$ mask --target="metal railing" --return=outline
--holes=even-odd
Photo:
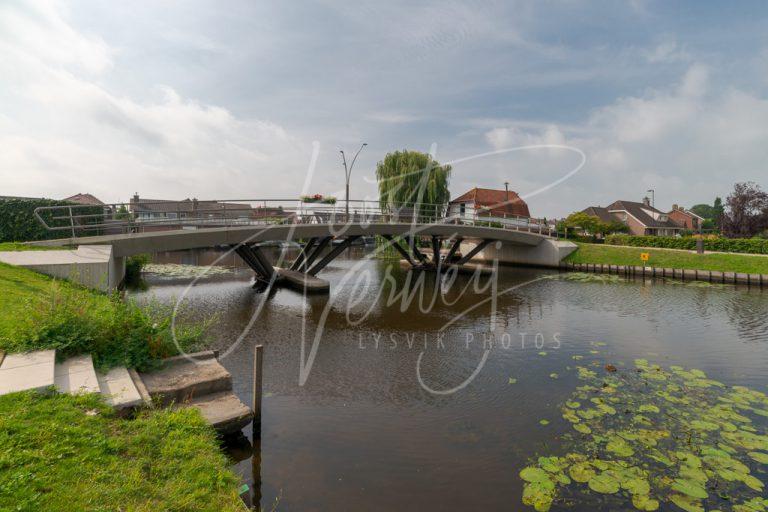
[[[444,224],[470,225],[529,232],[550,236],[556,235],[555,226],[541,219],[498,213],[503,204],[481,211],[451,211],[459,208],[441,204],[382,204],[374,200],[349,200],[349,214],[346,214],[346,200],[332,203],[310,202],[293,199],[186,200],[168,201],[143,200],[103,205],[73,205],[37,207],[34,211],[35,218],[48,230],[66,232],[71,237],[133,233],[152,231],[193,229],[211,227],[224,227],[293,224],[364,224],[383,223]]]

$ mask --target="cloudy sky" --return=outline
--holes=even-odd
[[[616,199],[640,200],[648,188],[655,188],[658,207],[711,201],[715,195],[727,195],[735,181],[753,180],[768,188],[768,6],[764,2],[542,1],[456,2],[360,1],[134,1],[130,2],[1,0],[0,19],[0,195],[60,197],[87,191],[107,201],[126,201],[135,192],[154,198],[294,198],[302,191],[343,196],[344,180],[338,150],[354,152],[361,142],[368,143],[354,170],[352,196],[375,197],[373,169],[388,151],[405,148],[427,151],[434,145],[438,161],[456,161],[450,188],[455,196],[474,186],[502,188],[505,181],[520,194],[532,194],[577,168],[584,152],[587,163],[567,181],[529,198],[532,215],[559,216],[592,204],[605,205]],[[320,148],[313,174],[307,179],[314,147]],[[575,148],[551,148],[507,149],[548,144]]]

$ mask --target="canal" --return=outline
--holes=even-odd
[[[269,298],[250,289],[251,272],[230,255],[220,260],[224,267],[193,284],[183,265],[210,265],[223,253],[156,254],[155,263],[179,263],[149,267],[145,288],[128,294],[142,303],[179,304],[182,320],[210,320],[210,347],[220,350],[241,400],[250,404],[253,346],[265,345],[262,431],[254,480],[253,461],[248,457],[233,466],[256,495],[265,510],[534,510],[521,504],[527,479],[531,501],[543,492],[546,510],[552,486],[519,474],[543,455],[564,457],[593,442],[588,457],[605,448],[605,438],[584,434],[596,429],[595,419],[574,420],[590,427],[576,433],[565,404],[612,403],[616,410],[606,431],[630,431],[614,423],[635,413],[640,404],[616,399],[649,364],[662,368],[642,383],[654,387],[657,375],[684,375],[686,385],[693,383],[687,369],[698,369],[712,381],[768,392],[768,294],[753,288],[658,280],[627,280],[614,276],[575,276],[542,269],[500,267],[495,282],[464,276],[439,281],[430,273],[408,272],[395,261],[369,258],[367,250],[359,246],[324,270],[321,276],[331,282],[331,296],[307,296],[282,288]],[[624,485],[613,493],[592,482],[578,490],[560,481],[552,510],[632,510]],[[660,480],[634,444],[634,455],[614,451],[650,475],[652,494],[699,499],[674,490],[676,484]],[[667,427],[668,443],[680,436],[668,422],[648,414],[643,432]],[[756,413],[745,429],[764,436],[768,418]],[[762,495],[754,486],[729,488],[730,499]],[[679,416],[694,419],[696,404],[682,399]],[[749,461],[751,474],[766,483],[766,465]],[[700,378],[696,393],[725,393]],[[648,397],[681,390],[666,382],[662,391],[647,387]],[[709,488],[707,506],[723,498]],[[728,398],[700,395],[715,404]],[[768,402],[753,409],[768,411]],[[673,463],[670,478],[678,477]],[[632,490],[632,496],[650,493]]]

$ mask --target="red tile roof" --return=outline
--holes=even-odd
[[[480,188],[477,187],[451,201],[451,204],[456,203],[474,203],[476,208],[481,206],[487,207],[493,216],[514,215],[530,217],[528,205],[521,199],[517,193],[511,190],[508,193],[504,190],[499,190]]]
[[[94,196],[90,194],[86,193],[79,193],[62,200],[66,201],[71,202],[83,205],[104,205],[104,203]]]

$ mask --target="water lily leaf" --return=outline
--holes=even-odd
[[[680,508],[687,512],[704,512],[705,509],[702,506],[700,501],[696,499],[686,495],[674,494],[670,496],[670,501],[671,501]]]
[[[602,473],[595,476],[589,480],[588,484],[590,489],[596,492],[604,494],[612,494],[617,492],[620,487],[619,482],[612,476],[606,473]]]
[[[529,466],[520,471],[519,475],[524,481],[532,483],[537,482],[542,482],[547,481],[551,483],[548,473],[544,470],[538,467]]]
[[[762,491],[764,486],[763,482],[755,477],[751,475],[745,475],[742,480],[747,486],[756,491]]]
[[[525,485],[522,498],[523,504],[534,507],[537,512],[548,512],[555,497],[554,486],[550,487],[539,482],[533,482]]]
[[[517,379],[515,378],[511,378],[510,376],[509,380],[509,384],[513,384],[517,383]]]
[[[542,419],[539,421],[540,425],[545,426],[549,424],[550,423],[549,421],[545,419]]]
[[[550,376],[550,378],[556,379],[560,376],[556,373],[551,373]]]
[[[565,405],[570,408],[575,409],[580,407],[580,402],[570,400],[565,402]]]
[[[655,405],[651,404],[644,404],[639,407],[639,411],[642,412],[646,412],[659,413],[660,409]]]
[[[541,351],[537,354],[541,356],[545,356],[547,355],[547,351]]]
[[[652,512],[659,508],[659,501],[651,498],[645,494],[636,494],[632,496],[632,503],[638,510]]]
[[[577,482],[585,483],[595,476],[596,472],[588,462],[581,462],[573,465],[569,468],[569,474],[572,479]]]
[[[749,452],[748,455],[757,462],[763,464],[768,464],[768,453],[760,452]]]
[[[693,480],[685,479],[676,479],[671,488],[674,490],[693,498],[704,499],[708,498],[708,493],[706,491],[700,484],[700,483]]]
[[[616,437],[611,439],[606,446],[607,450],[621,457],[628,457],[634,454],[634,450],[632,448],[625,440],[620,437]]]
[[[572,425],[575,430],[583,434],[588,434],[592,433],[592,429],[588,426],[584,424],[580,423],[577,423]]]

